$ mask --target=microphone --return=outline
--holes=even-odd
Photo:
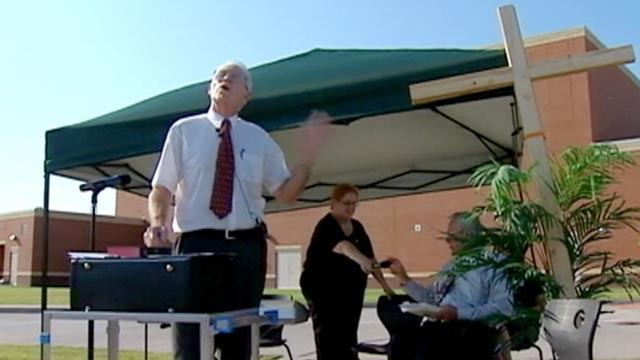
[[[91,181],[86,183],[79,186],[80,191],[90,191],[101,190],[106,187],[113,186],[113,187],[126,185],[130,183],[131,179],[130,175],[126,174],[121,174],[110,177]]]

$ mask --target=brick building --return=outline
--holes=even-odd
[[[0,215],[0,265],[2,282],[14,285],[40,285],[42,275],[42,248],[44,212],[40,207],[35,210],[11,213]],[[67,286],[69,276],[69,264],[68,251],[86,251],[90,249],[90,215],[66,212],[52,212],[50,214],[50,232],[48,277],[50,286]],[[129,218],[106,216],[96,216],[96,232],[95,247],[96,251],[106,251],[108,246],[141,246],[142,236],[147,223],[141,218]]]

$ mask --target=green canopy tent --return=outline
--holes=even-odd
[[[294,164],[297,134],[310,109],[325,109],[335,118],[332,135],[299,202],[286,208],[272,200],[267,203],[267,212],[316,205],[328,200],[329,186],[339,182],[350,182],[362,188],[361,200],[463,187],[472,170],[492,159],[509,163],[515,162],[520,151],[518,120],[512,86],[469,96],[449,99],[416,107],[412,105],[409,90],[410,84],[502,67],[508,64],[503,50],[421,49],[381,50],[335,50],[318,49],[252,68],[254,84],[253,98],[240,115],[267,129],[282,147],[289,162]],[[117,174],[129,174],[133,180],[124,190],[144,196],[150,192],[150,182],[167,130],[180,117],[206,111],[208,80],[168,92],[114,112],[80,123],[47,131],[45,169],[45,238],[43,242],[43,308],[46,308],[46,284],[48,261],[48,233],[49,179],[52,174],[88,182]]]
[[[331,50],[317,49],[253,68],[254,96],[241,115],[268,130],[283,148],[290,162],[295,160],[295,134],[311,108],[324,109],[335,117],[335,132],[316,167],[308,188],[294,207],[318,204],[327,198],[327,186],[340,181],[349,181],[362,187],[364,199],[463,186],[470,171],[491,157],[511,161],[515,152],[512,135],[516,126],[514,122],[512,89],[508,88],[465,98],[453,99],[417,108],[411,105],[408,84],[505,66],[507,62],[503,51],[445,49],[407,50]],[[180,117],[205,111],[208,105],[207,89],[208,80],[165,93],[125,108],[85,122],[51,130],[46,133],[46,152],[45,173],[86,181],[93,180],[117,174],[128,173],[134,181],[123,190],[146,196],[150,190],[150,181],[166,132],[173,122]],[[270,201],[268,211],[283,209]]]

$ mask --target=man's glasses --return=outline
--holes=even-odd
[[[357,201],[341,201],[340,203],[345,206],[349,207],[350,206],[358,206],[359,202]]]
[[[441,234],[436,238],[438,239],[446,241],[461,241],[462,236],[459,234],[454,234],[445,232],[441,232]]]
[[[227,71],[223,70],[215,73],[214,78],[213,76],[214,80],[218,81],[218,82],[225,78],[226,78],[234,82],[237,81],[244,80],[245,76],[242,72],[234,71]]]

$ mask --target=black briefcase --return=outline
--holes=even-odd
[[[232,310],[235,301],[233,287],[231,282],[234,265],[234,254],[208,253],[168,256],[161,256],[149,258],[103,259],[75,259],[71,260],[70,303],[72,310],[145,312],[187,312],[210,313]]]

